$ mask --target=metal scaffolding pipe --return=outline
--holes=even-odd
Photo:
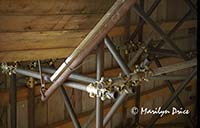
[[[135,90],[136,90],[135,99],[136,103],[135,101],[135,107],[140,108],[140,103],[141,89],[140,85],[138,85]],[[140,31],[138,33],[138,42],[143,42],[143,26],[142,24]],[[134,126],[137,126],[139,123],[140,116],[141,115],[137,114],[135,116]],[[142,10],[144,10],[144,3],[145,5],[144,0],[140,0],[140,5],[139,5]],[[144,21],[140,16],[139,21],[140,22],[144,22]],[[144,65],[146,65],[145,62]]]
[[[89,116],[87,120],[83,126],[83,128],[88,128],[89,126],[96,114],[96,111],[95,108]]]
[[[172,75],[168,75],[162,76],[164,75],[160,75],[158,76],[153,76],[149,79],[156,80],[183,80],[188,76],[184,76]]]
[[[133,40],[134,40],[137,34],[141,28],[145,23],[145,21],[143,20],[141,21],[140,21],[135,30],[131,35],[130,37],[132,41]],[[150,8],[147,12],[147,15],[150,16],[159,4],[161,1],[162,0],[155,0],[151,7]]]
[[[26,70],[18,68],[16,69],[16,73],[18,73],[22,75],[28,76],[38,79],[40,79],[40,74],[36,72]],[[83,84],[75,82],[68,81],[68,82],[63,83],[63,85],[73,88],[84,91],[86,91],[87,86],[86,86]],[[46,74],[42,74],[43,77],[45,81],[50,82],[51,82],[49,78],[50,78],[50,76]]]
[[[108,123],[113,115],[117,110],[120,105],[122,104],[125,99],[127,95],[127,93],[123,93],[116,101],[110,110],[105,117],[103,121],[103,127],[105,127]]]
[[[111,53],[114,57],[117,62],[125,75],[128,75],[131,71],[127,65],[126,65],[121,56],[117,51],[115,48],[115,47],[112,42],[107,35],[104,40],[105,45],[107,46]],[[110,110],[105,117],[103,123],[103,127],[105,127],[111,118],[113,114],[117,111],[118,108],[122,103],[125,99],[128,94],[127,93],[123,93],[116,101]]]
[[[131,71],[127,65],[126,66],[125,62],[119,53],[116,49],[113,43],[109,37],[107,35],[104,39],[104,42],[107,47],[111,53],[118,64],[122,70],[125,75],[128,75]]]
[[[70,116],[75,128],[81,128],[81,126],[79,122],[75,112],[73,108],[69,98],[66,92],[64,87],[62,86],[61,85],[60,89],[62,96],[63,96],[65,105],[68,112]]]
[[[154,70],[154,72],[153,76],[156,76],[161,75],[167,73],[174,72],[175,71],[184,69],[192,67],[197,65],[197,59],[191,59],[193,60],[186,61],[179,63],[178,63],[171,65],[163,67],[158,68]]]
[[[68,82],[63,83],[63,85],[71,88],[78,89],[78,90],[85,91],[86,93],[87,89],[87,86],[83,84],[75,82],[70,81],[66,81]]]
[[[134,3],[135,5],[136,0],[117,0],[114,4],[109,10],[102,18],[92,30],[85,38],[80,44],[74,51],[65,61],[54,74],[51,78],[51,81],[55,81],[45,93],[45,96],[42,97],[43,102],[44,101],[49,98],[56,89],[63,83],[76,68],[86,57],[102,40],[106,35],[114,26],[125,14],[131,8]]]
[[[170,82],[172,81],[166,80],[164,81],[166,82],[171,93],[172,95],[175,91],[175,88],[174,88],[172,83]],[[184,109],[185,109],[185,108],[182,102],[181,103],[181,99],[177,96],[175,98],[177,104]],[[190,124],[193,128],[194,126],[194,124],[192,120],[189,115],[185,115],[187,119],[187,120]],[[154,58],[155,62],[157,66],[158,67],[162,67],[162,66],[159,60],[155,57]]]
[[[159,55],[163,56],[161,55],[166,56],[170,56],[171,58],[171,56],[175,57],[179,57],[181,56],[172,50],[164,49],[152,48],[147,52],[153,55]]]
[[[137,51],[132,59],[129,61],[128,66],[131,67],[133,66],[131,65],[134,65],[137,61],[144,51],[144,48],[142,47],[140,47],[138,51],[137,49]],[[149,37],[145,43],[144,44],[146,48],[150,43],[152,40],[152,35],[151,37],[152,33],[153,32],[151,32],[148,37]]]
[[[134,11],[141,17],[152,27],[154,31],[158,33],[163,39],[163,40],[169,44],[179,55],[185,59],[187,58],[187,57],[184,52],[180,50],[177,46],[164,32],[150,17],[148,17],[146,13],[141,9],[139,7],[136,3],[133,7]]]
[[[166,110],[168,107],[175,99],[181,92],[192,79],[196,74],[197,73],[197,69],[195,68],[192,72],[188,77],[189,78],[186,78],[176,90],[172,95],[165,103],[166,104],[163,104],[161,108],[163,109],[161,110]],[[152,128],[152,127],[159,118],[159,113],[158,115],[154,115],[150,121],[149,122],[147,128]]]
[[[34,81],[35,82],[33,78],[31,76],[29,79],[30,85],[29,83],[28,94],[28,128],[35,128],[35,85]]]
[[[191,14],[193,12],[190,10],[183,16],[185,17],[181,18],[182,19],[178,21],[175,26],[171,29],[167,35],[170,37],[173,35],[171,34],[174,34],[178,29],[185,21]],[[158,44],[159,45],[155,48],[161,48],[165,43],[163,40]]]
[[[197,10],[195,6],[191,0],[185,0],[185,2],[195,14],[196,16],[197,14]]]
[[[17,101],[17,97],[16,90],[17,92],[16,79],[16,75],[14,74],[10,75],[12,76],[7,76],[9,77],[9,81],[8,82],[10,90],[9,94],[10,96],[10,120],[11,128],[16,128],[17,126],[17,103],[16,99]]]
[[[83,75],[79,73],[75,73],[75,72],[71,74],[68,79],[71,80],[79,81],[84,82],[91,83],[96,81],[96,79],[88,76]],[[55,73],[56,70],[55,69],[47,68],[41,68],[43,69],[43,73],[44,72],[52,74]]]
[[[97,49],[97,57],[96,55],[97,63],[97,72],[96,77],[98,81],[100,80],[103,75],[104,65],[104,45],[102,42],[102,45],[101,43]],[[103,128],[103,100],[102,102],[100,97],[96,97],[96,128]]]

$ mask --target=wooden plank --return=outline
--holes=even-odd
[[[101,0],[97,1],[91,0],[75,0],[77,1],[71,0],[58,0],[60,1],[54,0],[47,0],[49,1],[42,0],[44,1],[38,0],[14,0],[10,1],[6,0],[1,0],[0,3],[0,15],[28,15],[55,14],[69,14],[92,13],[105,13],[109,8],[115,1],[116,0]]]
[[[28,126],[28,103],[26,99],[25,101],[21,101],[17,103],[17,128],[27,128]]]
[[[47,111],[48,119],[48,124],[51,124],[61,120],[64,120],[65,115],[64,110],[65,109],[64,105],[64,101],[62,96],[59,90],[58,89],[48,101],[48,113]]]
[[[76,47],[89,31],[89,30],[76,31],[72,30],[74,31],[58,31],[36,32],[23,32],[5,33],[1,33],[0,36],[0,62],[20,61],[31,60],[41,59],[60,58],[65,58],[75,49],[72,47]],[[125,31],[123,26],[119,26],[121,27],[116,27],[108,34],[112,37],[123,35]],[[181,29],[185,29],[194,27],[196,26],[196,22],[195,20],[191,20],[185,22]],[[163,25],[164,30],[170,30],[176,22],[167,22]],[[144,27],[144,32],[150,31],[151,30],[146,24]],[[132,26],[132,29],[135,29],[135,26]]]
[[[51,31],[47,32],[33,32],[15,33],[1,33],[0,36],[0,46],[1,44],[0,52],[12,51],[29,50],[44,49],[63,48],[72,48],[76,47],[85,36],[86,35],[88,31],[82,30],[84,31],[59,31],[55,32]]]
[[[79,29],[79,30],[88,29],[92,29],[94,26],[100,19],[103,15],[104,14],[81,14],[77,15],[56,15],[36,16],[0,16],[0,32],[14,32],[33,31],[55,31]]]
[[[0,127],[3,128],[9,128],[7,123],[9,120],[7,115],[9,114],[7,114],[8,108],[7,106],[1,106],[0,104],[0,114],[1,112],[0,119],[1,120]]]
[[[47,117],[48,119],[47,114],[48,109],[47,104],[47,102],[42,102],[40,98],[40,96],[35,98],[35,127],[39,128],[37,127],[42,127],[47,125]]]
[[[64,58],[72,53],[72,51],[76,48],[59,48],[57,49],[53,49],[37,50],[33,50],[21,51],[5,52],[0,52],[0,61],[3,62],[22,61],[35,60],[42,59],[40,60],[45,59],[60,58]]]
[[[181,8],[177,8],[177,4],[174,3],[174,0],[168,0],[167,3],[167,7],[168,5],[167,10],[167,19],[172,21],[173,20],[177,20],[183,17],[186,13],[189,8],[188,7],[185,2],[184,2],[181,0],[177,0],[176,3],[178,3]]]

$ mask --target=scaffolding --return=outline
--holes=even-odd
[[[18,68],[14,69],[16,73],[41,80],[41,97],[42,101],[45,101],[59,88],[63,98],[64,102],[75,128],[82,128],[73,107],[64,88],[66,86],[83,91],[88,92],[91,97],[96,98],[96,109],[91,114],[87,122],[82,126],[85,128],[91,123],[92,119],[96,117],[96,128],[102,128],[106,126],[115,112],[116,112],[119,107],[129,95],[135,95],[136,101],[136,107],[140,108],[140,82],[150,79],[161,79],[165,81],[171,93],[171,95],[167,101],[162,105],[162,110],[167,109],[172,102],[175,100],[180,107],[184,108],[184,106],[179,96],[179,95],[190,81],[196,76],[197,69],[196,68],[197,63],[196,58],[181,50],[174,42],[171,38],[172,36],[184,22],[192,13],[197,14],[196,8],[194,2],[190,0],[186,0],[184,1],[190,9],[167,34],[161,29],[160,25],[153,21],[150,17],[154,10],[158,7],[161,0],[155,0],[151,7],[145,13],[144,8],[144,0],[141,0],[139,5],[136,0],[117,0],[113,5],[97,24],[74,51],[63,63],[57,70],[43,67],[39,65],[40,69],[40,73]],[[132,43],[136,46],[138,46],[135,56],[127,63],[117,50],[113,42],[107,34],[117,23],[123,16],[127,15],[127,19],[126,24],[128,29],[130,26],[130,9],[132,8],[136,14],[140,17],[140,21],[135,30],[131,35],[129,29],[125,32],[128,34],[127,42]],[[103,74],[104,70],[104,47],[107,47],[121,69],[123,74],[121,78],[117,79],[105,79]],[[86,76],[83,74],[73,73],[83,61],[96,47],[97,66],[96,71],[96,79],[91,77]],[[152,45],[152,36],[149,36],[147,40],[143,42],[143,26],[146,22],[153,30],[156,33],[161,37],[161,41],[155,46]],[[185,61],[174,65],[162,66],[157,55],[175,56],[183,59]],[[12,99],[16,99],[16,89],[15,82],[12,82],[11,90],[11,111],[13,119],[11,121],[11,126],[16,126],[16,102]],[[103,99],[117,99],[108,113],[103,118]],[[187,68],[193,68],[193,70],[188,77],[179,76],[175,77],[166,74]],[[154,115],[149,122],[147,128],[151,128],[159,118],[159,115]],[[143,61],[132,71],[132,68],[141,57],[143,54],[147,55]],[[185,115],[191,128],[196,126],[190,115]],[[152,72],[148,67],[151,61],[155,62],[158,68]],[[184,81],[175,89],[171,81],[175,79]],[[139,119],[139,114],[135,115],[134,126],[140,126]],[[171,46],[173,50],[165,50],[160,48],[166,43]],[[47,89],[45,86],[45,82],[52,82],[52,85]],[[13,73],[10,81],[15,81],[16,77]],[[133,41],[138,35],[138,42]],[[143,77],[137,75],[140,73],[144,73]],[[45,74],[49,72],[52,76]],[[147,77],[144,77],[147,74],[151,75]],[[87,84],[80,83],[76,81],[87,83]],[[125,86],[119,86],[123,84]]]

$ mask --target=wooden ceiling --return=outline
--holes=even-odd
[[[0,0],[0,62],[5,62],[22,61],[42,59],[62,58],[66,58],[79,44],[87,34],[95,25],[106,12],[113,4],[116,0]],[[115,26],[109,34],[112,37],[116,36],[120,36],[124,35],[125,30],[124,26]],[[184,22],[180,29],[184,29],[191,28],[196,26],[196,21],[192,20]],[[167,31],[171,29],[177,22],[165,22],[162,25],[163,30]],[[144,32],[151,30],[149,26],[145,25],[144,28]],[[131,26],[131,31],[135,30],[135,26]]]
[[[115,0],[47,0],[11,0],[13,1],[5,0],[1,0],[0,3],[0,62],[11,61],[17,61],[32,60],[41,59],[60,58],[65,57],[71,53],[74,49],[94,26],[100,19],[107,10],[111,7]]]

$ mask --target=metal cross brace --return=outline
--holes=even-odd
[[[168,80],[165,80],[165,82],[166,82],[169,89],[171,93],[171,94],[175,93],[175,88],[173,86],[172,82]],[[181,100],[178,96],[178,94],[175,98],[177,99],[175,99],[178,105],[184,109],[185,108]],[[154,56],[154,60],[156,65],[158,66],[156,67],[162,67],[161,63],[159,62],[161,61],[157,60],[159,59]],[[194,124],[190,116],[189,115],[185,115],[188,120],[187,120],[191,125],[192,126],[194,127]]]
[[[197,14],[197,10],[195,6],[191,0],[185,0],[185,2],[195,14],[196,16]]]
[[[145,21],[143,20],[140,22],[139,23],[136,28],[134,32],[131,34],[130,39],[133,41],[135,38],[137,34],[142,27],[145,23]],[[154,2],[147,12],[147,16],[150,16],[159,4],[161,1],[162,0],[155,0]]]
[[[167,35],[169,36],[167,37],[171,37],[172,35],[173,34],[177,31],[179,27],[183,24],[186,19],[187,21],[187,18],[191,15],[192,11],[190,10],[183,16],[184,17],[180,19],[176,24],[169,32]],[[163,40],[157,45],[156,49],[157,48],[161,48],[165,43]]]
[[[167,42],[171,47],[172,45],[172,47],[179,55],[185,59],[187,58],[186,54],[181,50],[177,46],[174,42],[174,41],[169,38],[167,34],[166,35],[162,29],[161,29],[157,23],[156,23],[149,17],[148,16],[136,3],[133,7],[134,10],[139,16],[143,18],[144,21],[145,19],[146,23],[147,23],[151,26],[153,30],[161,36],[165,42]]]
[[[185,79],[179,86],[169,99],[163,104],[161,108],[163,109],[161,110],[164,110],[168,108],[169,106],[176,98],[183,90],[187,85],[193,78],[196,74],[197,73],[197,69],[195,68],[192,72],[188,77],[188,78]],[[151,128],[159,118],[160,115],[158,114],[159,115],[154,115],[150,121],[149,122],[147,126],[147,128]]]

